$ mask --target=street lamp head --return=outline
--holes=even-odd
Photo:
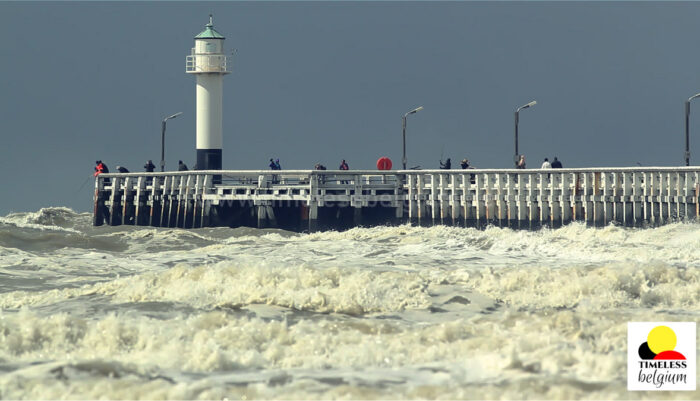
[[[528,108],[537,104],[537,101],[534,100],[530,102],[517,108],[516,111],[517,114],[520,110]]]
[[[700,93],[698,93],[694,95],[689,98],[688,99],[687,101],[689,102],[698,97],[700,97]]]
[[[183,112],[179,112],[177,113],[176,113],[172,115],[165,118],[164,121],[168,121],[167,120],[175,118],[180,115],[184,113]]]
[[[409,115],[414,114],[423,109],[423,106],[420,106],[410,111],[405,114],[404,113],[404,117],[408,116]]]

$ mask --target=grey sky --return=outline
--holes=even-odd
[[[279,157],[284,169],[310,169],[317,161],[335,169],[344,157],[352,169],[373,168],[378,157],[388,155],[398,167],[401,159],[401,115],[420,104],[426,109],[408,118],[408,164],[436,169],[440,156],[453,158],[453,165],[466,156],[478,167],[510,168],[513,154],[513,111],[534,98],[539,104],[520,113],[520,152],[526,155],[529,167],[538,167],[544,157],[559,156],[565,167],[655,165],[663,166],[683,164],[684,100],[700,90],[700,2],[631,2],[313,2],[41,3],[1,2],[0,7],[0,165],[2,169],[0,215],[13,211],[33,211],[46,206],[68,206],[83,212],[91,208],[92,182],[79,189],[92,172],[96,158],[138,172],[148,158],[159,164],[161,119],[180,110],[185,114],[168,123],[166,146],[167,167],[175,168],[179,158],[192,167],[195,156],[195,79],[184,72],[186,56],[212,12],[216,29],[226,36],[225,47],[234,51],[233,72],[224,79],[224,169],[266,169],[269,157]],[[700,104],[691,113],[691,164],[700,161]]]

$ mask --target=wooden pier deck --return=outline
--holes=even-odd
[[[557,227],[577,220],[593,226],[603,226],[612,222],[626,226],[658,225],[670,222],[695,220],[700,214],[700,167],[649,167],[645,168],[600,168],[505,170],[499,169],[370,171],[294,170],[284,171],[197,171],[153,173],[100,174],[95,181],[94,208],[94,226],[129,224],[162,227],[194,228],[216,226],[277,227],[297,231],[352,228],[350,227],[408,223],[422,225],[440,224],[481,227],[491,224],[516,228],[532,229],[544,226]]]

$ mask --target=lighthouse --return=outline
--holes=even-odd
[[[222,122],[223,77],[228,73],[227,57],[224,53],[224,36],[215,30],[213,24],[213,17],[211,14],[203,32],[194,37],[195,45],[191,50],[191,54],[186,57],[186,73],[196,75],[196,168],[200,170],[222,170],[222,147],[223,141]]]

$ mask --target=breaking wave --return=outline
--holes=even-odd
[[[575,223],[556,230],[518,231],[493,226],[483,230],[438,226],[426,228],[408,226],[357,228],[342,232],[299,234],[276,230],[212,228],[191,230],[139,227],[91,227],[91,215],[64,208],[47,208],[34,213],[13,213],[0,219],[0,397],[12,399],[107,398],[141,399],[286,398],[322,399],[335,398],[378,399],[413,398],[537,398],[541,399],[626,398],[626,322],[631,321],[697,321],[700,316],[700,224],[680,223],[647,230],[618,227],[591,228]],[[699,398],[697,392],[668,393],[669,399]]]

